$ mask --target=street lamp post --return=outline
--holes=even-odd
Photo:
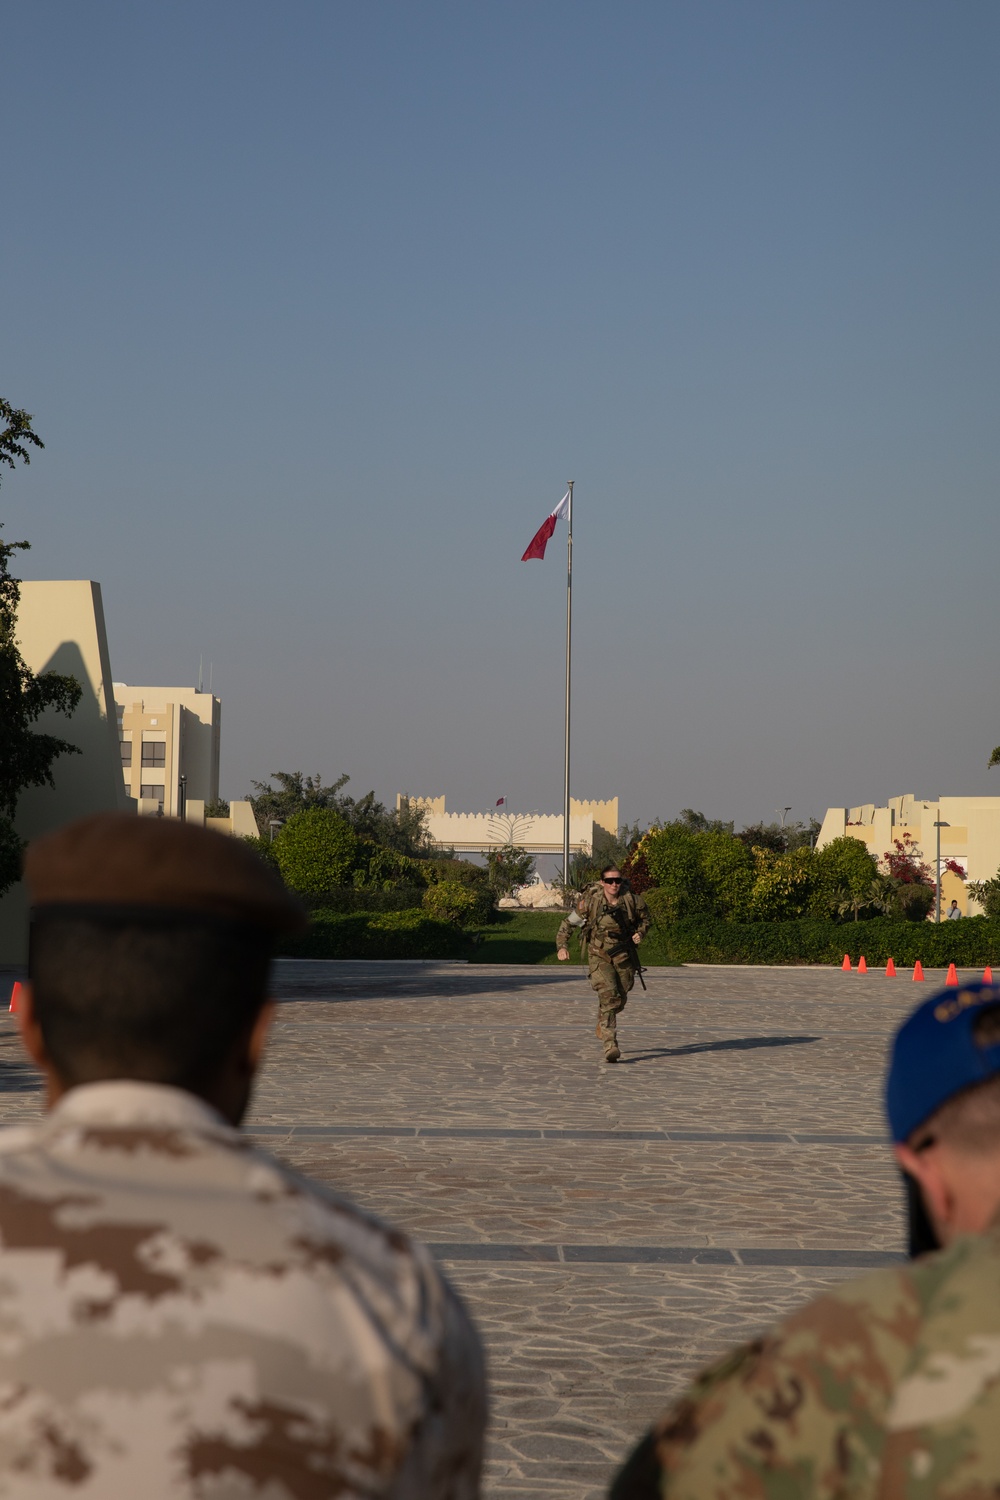
[[[935,923],[940,925],[941,917],[941,897],[942,891],[941,868],[941,836],[940,831],[942,827],[949,826],[946,822],[936,821],[934,825],[936,832],[936,857],[935,876],[936,886]]]

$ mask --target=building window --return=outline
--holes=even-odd
[[[131,767],[132,763],[132,743],[129,739],[120,741],[121,761],[123,768]]]
[[[148,784],[142,784],[140,787],[140,798],[145,799],[153,799],[159,802],[161,811],[163,806],[165,789],[164,785]]]
[[[166,746],[164,742],[143,741],[141,751],[141,763],[143,767],[165,767],[166,759]]]

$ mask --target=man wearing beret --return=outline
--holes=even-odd
[[[611,1487],[612,1500],[807,1500],[982,1500],[1000,1494],[1000,987],[975,984],[935,996],[913,1012],[895,1039],[887,1087],[887,1109],[895,1156],[907,1182],[914,1261],[841,1285],[703,1373],[635,1450]]]
[[[421,1246],[249,1146],[237,1128],[246,1109],[272,1011],[267,999],[272,940],[303,925],[301,908],[262,861],[238,841],[172,820],[107,814],[76,823],[28,846],[25,873],[33,901],[28,989],[20,1020],[25,1043],[46,1078],[48,1111],[41,1122],[0,1131],[0,1496],[121,1500],[319,1500],[323,1497],[473,1500],[478,1493],[485,1400],[479,1343],[462,1307]]]

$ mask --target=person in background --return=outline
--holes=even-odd
[[[20,1019],[25,1046],[45,1077],[48,1111],[42,1120],[0,1132],[0,1493],[22,1500],[93,1496],[114,1500],[303,1500],[311,1497],[474,1500],[479,1490],[486,1399],[479,1341],[460,1303],[421,1245],[251,1147],[240,1131],[273,1012],[267,990],[274,938],[305,926],[302,908],[264,863],[238,840],[176,821],[107,813],[74,824],[30,844],[24,869],[32,900],[29,977]]]

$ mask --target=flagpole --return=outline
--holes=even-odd
[[[572,630],[573,497],[574,481],[568,481],[569,500],[568,511],[566,639],[565,716],[564,764],[563,882],[567,889],[569,884],[570,837],[570,766],[571,744],[571,654]]]

